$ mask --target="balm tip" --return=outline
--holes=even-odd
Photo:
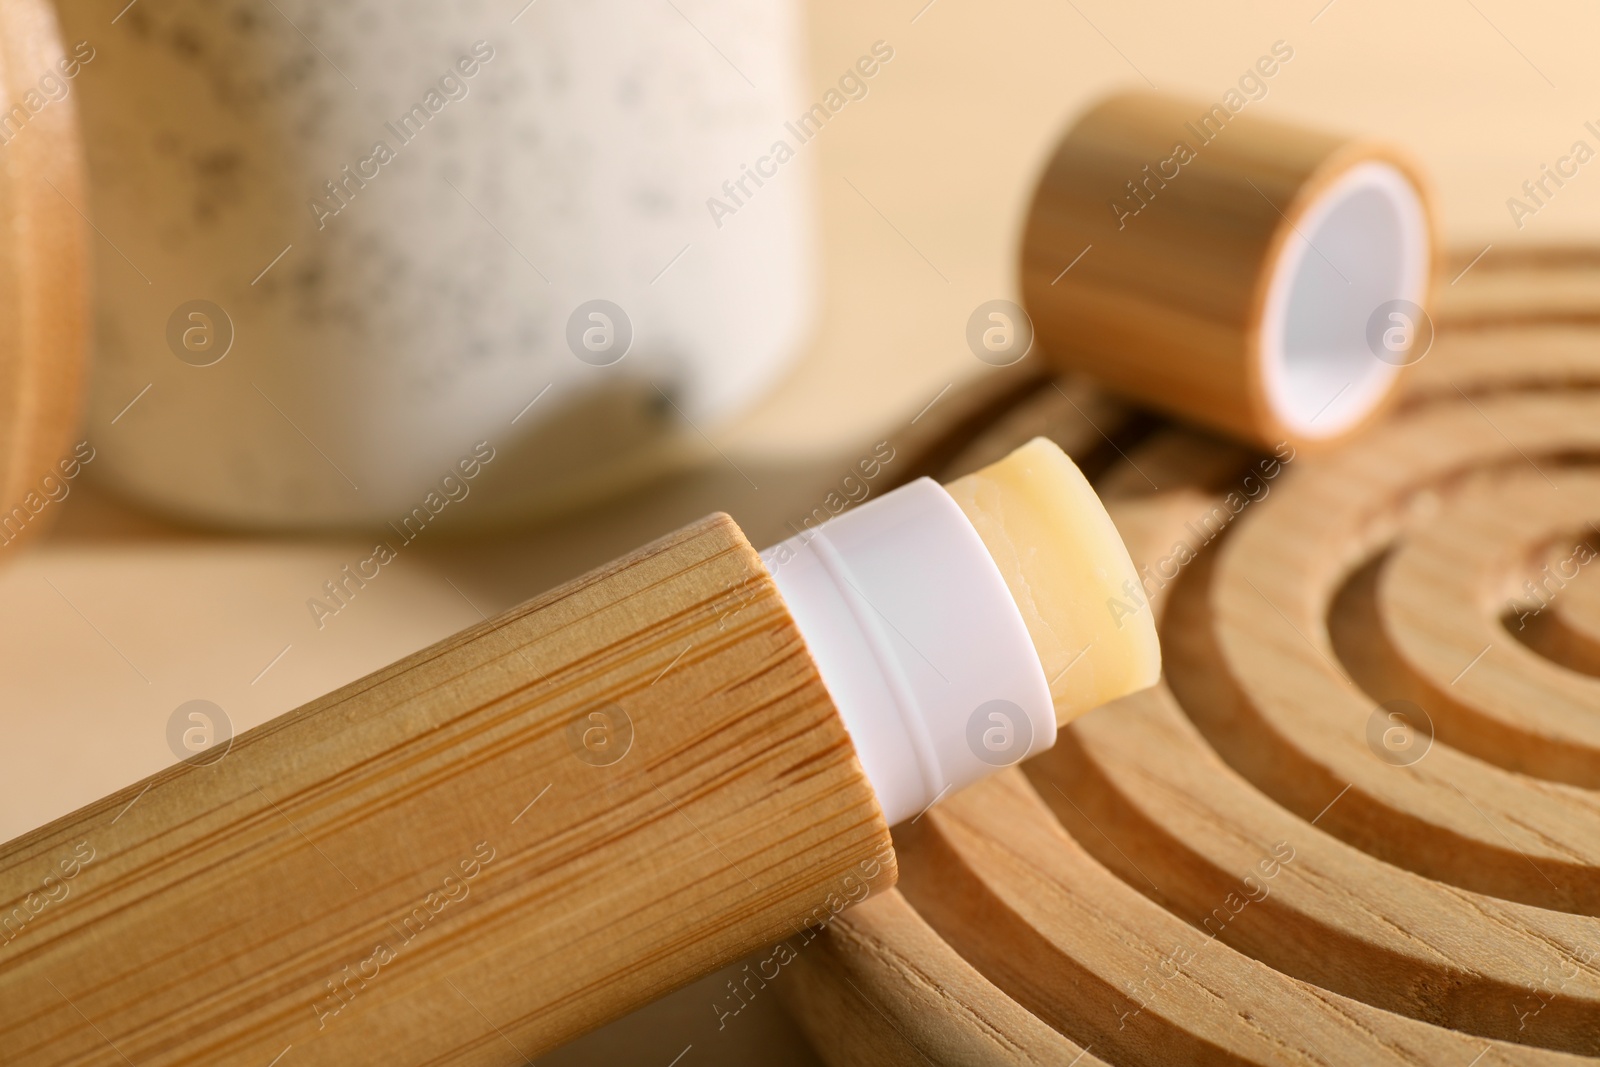
[[[1004,458],[945,487],[972,524],[999,569],[1021,613],[1048,681],[1058,723],[1063,725],[1094,708],[1155,684],[1161,671],[1161,656],[1152,612],[1137,571],[1117,529],[1095,491],[1071,459],[1053,442],[1038,436]]]

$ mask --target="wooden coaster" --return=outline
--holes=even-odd
[[[83,402],[90,315],[88,288],[86,189],[72,80],[65,73],[75,62],[63,52],[52,5],[44,0],[5,0],[0,3],[0,232],[6,236],[0,243],[0,547],[37,535],[53,517],[65,484],[79,469],[71,445]]]
[[[1600,546],[1600,322],[1582,319],[1596,257],[1568,254],[1481,262],[1458,282],[1399,411],[1344,448],[1321,456],[1262,457],[1188,429],[1158,426],[1133,442],[1123,421],[1113,460],[1095,479],[1147,580],[1145,609],[1158,613],[1166,662],[1162,684],[1075,721],[1050,753],[949,799],[896,834],[902,884],[843,915],[794,970],[792,1009],[828,1063],[1108,1063],[1565,1063],[1600,1054],[1600,671],[1600,586],[1578,545]],[[1024,420],[1011,419],[967,450],[999,449]],[[1531,269],[1549,289],[1518,278]]]

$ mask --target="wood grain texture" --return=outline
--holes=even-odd
[[[967,986],[966,1010],[933,1023],[894,1014],[901,1044],[937,1050],[932,1033],[965,1024],[970,1048],[982,1048],[980,1020],[1012,1003],[1106,1063],[1259,1062],[1555,1063],[1600,1056],[1600,914],[1593,895],[1600,794],[1589,782],[1600,644],[1600,583],[1587,563],[1554,587],[1523,632],[1507,602],[1600,528],[1600,331],[1581,317],[1595,257],[1555,254],[1485,260],[1462,277],[1438,322],[1437,340],[1388,418],[1336,454],[1298,454],[1264,479],[1259,456],[1195,429],[1124,423],[1114,459],[1095,480],[1146,579],[1144,609],[1158,613],[1165,658],[1163,683],[1075,721],[1051,750],[1014,772],[945,800],[899,840],[903,897],[938,941],[899,940],[897,958],[830,932],[813,964],[878,981],[877,1005],[893,1004],[951,952],[989,985]],[[1432,725],[1394,749],[1381,730],[1394,700],[1411,700]],[[839,995],[835,1028],[886,1029],[872,1005]],[[968,448],[1002,450],[1016,428],[1000,421]],[[987,1058],[928,1053],[929,1062],[1009,1062],[991,1049]],[[1552,283],[1549,293],[1514,277],[1526,267]],[[819,1041],[829,1063],[852,1062]]]
[[[1600,677],[1600,578],[1595,578],[1596,570],[1582,571],[1582,580],[1574,580],[1560,590],[1561,595],[1552,601],[1547,601],[1540,615],[1529,618],[1520,614],[1512,616],[1506,623],[1508,629],[1527,646],[1549,661],[1590,677]],[[1567,562],[1559,557],[1554,563],[1559,566]],[[1585,543],[1593,544],[1584,536]]]
[[[1268,447],[1282,440],[1303,440],[1271,410],[1263,382],[1260,329],[1271,270],[1287,240],[1301,240],[1294,225],[1331,182],[1358,161],[1381,160],[1401,169],[1421,192],[1426,187],[1409,162],[1389,149],[1217,107],[1210,126],[1199,128],[1212,109],[1208,103],[1140,92],[1112,96],[1085,113],[1064,138],[1039,181],[1024,228],[1020,285],[1042,349],[1061,368],[1088,374],[1112,389],[1166,412]],[[1192,160],[1171,163],[1178,142],[1188,145]],[[1124,216],[1111,206],[1125,200]]]
[[[0,5],[0,235],[0,404],[0,546],[0,552],[43,531],[59,508],[49,508],[52,485],[60,483],[59,462],[68,457],[82,405],[89,330],[87,222],[78,209],[87,203],[75,99],[70,93],[53,100],[40,91],[40,79],[51,75],[61,84],[62,49],[53,6],[45,0],[10,0]]]
[[[1501,242],[1486,249],[1456,249],[1442,273],[1448,284],[1439,286],[1434,316],[1455,330],[1512,329],[1558,325],[1600,325],[1600,249],[1589,245],[1515,247]]]
[[[717,515],[237,738],[220,761],[182,764],[0,849],[0,917],[9,921],[0,969],[0,1044],[8,1064],[266,1064],[291,1045],[295,1063],[516,1064],[894,881],[888,833],[837,713],[765,568],[731,520]]]
[[[1059,444],[1087,474],[1093,475],[1116,459],[1117,438],[1140,433],[1139,419],[1133,410],[1084,378],[1042,378],[1033,390],[990,419],[975,438],[962,437],[963,447],[948,458],[943,465],[927,472],[946,483],[1004,458],[1011,450],[1010,443],[1044,435]]]
[[[1532,776],[1596,789],[1600,782],[1600,679],[1581,673],[1511,637],[1539,630],[1545,612],[1584,586],[1599,584],[1586,570],[1599,555],[1600,475],[1560,470],[1560,491],[1525,466],[1466,486],[1415,527],[1385,563],[1375,600],[1394,671],[1385,682],[1396,694],[1408,689],[1429,709],[1439,738],[1485,761]],[[1457,673],[1483,651],[1470,672]],[[1566,659],[1582,656],[1575,646]]]
[[[1596,358],[1596,327],[1600,325],[1600,251],[1585,247],[1514,250],[1495,246],[1474,264],[1475,251],[1458,253],[1441,273],[1451,281],[1436,287],[1437,301],[1433,313],[1436,332],[1432,351],[1411,367],[1402,382],[1401,408],[1438,401],[1447,403],[1508,390],[1590,389],[1600,384],[1600,358]]]
[[[1053,1030],[999,990],[941,940],[897,891],[862,902],[829,925],[813,949],[799,954],[787,993],[787,1007],[830,1064],[872,1067],[882,1064],[1071,1064],[1094,1067],[1104,1062]]]
[[[971,787],[931,811],[912,831],[898,837],[906,897],[957,951],[1018,1002],[1109,1061],[1122,1064],[1219,1063],[1292,1064],[1464,1064],[1485,1047],[1485,1041],[1387,1012],[1293,979],[1240,953],[1148,900],[1088,856],[1062,828],[1019,771],[1012,770]],[[1521,1063],[1577,1062],[1565,1054],[1518,1048]]]
[[[1347,579],[1391,541],[1407,515],[1400,502],[1477,470],[1520,467],[1557,453],[1600,451],[1600,409],[1591,395],[1514,395],[1428,408],[1379,428],[1341,452],[1279,484],[1270,503],[1236,529],[1219,550],[1210,606],[1219,660],[1246,698],[1232,717],[1201,703],[1190,713],[1228,763],[1285,806],[1309,819],[1348,787],[1348,793],[1318,824],[1374,855],[1436,879],[1492,895],[1585,914],[1600,914],[1600,796],[1559,782],[1511,773],[1447,745],[1400,772],[1374,757],[1365,733],[1375,703],[1405,694],[1365,693],[1339,662],[1325,621]],[[1445,685],[1470,664],[1470,655],[1438,682]],[[1522,830],[1514,843],[1503,830],[1509,824]]]
[[[1240,699],[1219,669],[1206,627],[1208,564],[1202,559],[1180,583],[1154,594],[1168,666],[1163,685],[1120,701],[1109,713],[1087,717],[1052,750],[1027,765],[1029,776],[1060,821],[1095,857],[1161,906],[1276,970],[1391,1011],[1467,1033],[1581,1052],[1600,1052],[1600,961],[1569,964],[1586,945],[1600,945],[1600,920],[1516,904],[1434,882],[1368,856],[1281,809],[1220,761],[1184,713],[1187,706],[1229,707]],[[1173,491],[1153,501],[1112,502],[1111,510],[1136,559],[1157,559],[1186,534],[1185,525],[1207,510],[1215,498]],[[1527,1023],[1529,976],[1570,971],[1561,993]],[[1293,841],[1295,858],[1267,879],[1258,864],[1279,841]]]
[[[1595,359],[1596,337],[1593,328],[1561,322],[1543,322],[1519,326],[1491,323],[1478,327],[1464,327],[1451,323],[1439,325],[1433,352],[1411,368],[1403,380],[1400,408],[1438,401],[1455,404],[1464,396],[1475,398],[1510,389],[1555,391],[1574,388],[1592,388],[1600,383],[1600,360]]]

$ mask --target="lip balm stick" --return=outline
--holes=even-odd
[[[1089,485],[1054,445],[1038,440],[947,490],[923,478],[758,555],[729,517],[715,515],[239,737],[222,757],[213,749],[6,845],[0,852],[0,1039],[7,1064],[250,1064],[519,1064],[740,956],[821,923],[897,877],[888,827],[992,770],[1049,746],[1062,718],[1153,682],[1160,663],[1148,612],[1116,626],[1105,605],[1136,572]]]

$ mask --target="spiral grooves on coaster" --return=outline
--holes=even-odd
[[[1075,721],[1052,752],[947,799],[897,836],[902,885],[845,913],[796,960],[789,1002],[828,1063],[1552,1063],[1600,1055],[1600,576],[1600,315],[1600,256],[1565,253],[1476,263],[1439,310],[1437,339],[1390,417],[1334,453],[1268,455],[1169,425],[1132,438],[1104,406],[1093,432],[1082,430],[1083,384],[1045,390],[966,449],[977,457],[1043,425],[1089,466],[1138,564],[1149,565],[1145,595],[1117,609],[1157,611],[1167,665],[1163,684]]]

